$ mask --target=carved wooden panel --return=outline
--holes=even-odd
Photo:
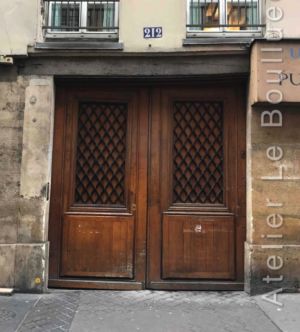
[[[78,123],[77,144],[76,167],[75,203],[82,204],[107,205],[125,205],[125,177],[127,110],[127,105],[123,103],[93,102],[80,103],[78,115]]]
[[[234,216],[215,216],[179,215],[175,216],[163,215],[163,249],[162,270],[164,278],[194,278],[229,279],[234,277]]]
[[[133,278],[133,261],[134,221],[131,216],[108,216],[66,215],[63,227],[63,254],[62,275],[69,276],[93,276],[109,278],[111,277],[120,278]]]
[[[221,102],[214,101],[199,102],[201,101],[179,101],[174,103],[173,110],[173,203],[223,204],[223,107]]]

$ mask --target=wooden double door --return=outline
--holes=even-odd
[[[49,285],[53,287],[120,289],[243,289],[243,245],[245,238],[245,117],[242,84],[206,83],[141,86],[126,84],[119,85],[67,86],[57,86],[54,139],[49,232],[50,250]]]

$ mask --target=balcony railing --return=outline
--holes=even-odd
[[[188,0],[188,19],[187,26],[188,32],[232,32],[257,32],[264,26],[261,24],[260,11],[260,0]]]
[[[45,13],[44,20],[45,24],[43,28],[46,33],[58,36],[65,34],[74,35],[79,34],[82,36],[88,34],[118,34],[118,4],[119,0],[99,1],[80,0],[72,1],[60,1],[44,0],[45,6]]]

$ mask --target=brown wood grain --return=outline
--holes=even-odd
[[[245,101],[243,84],[236,85],[222,82],[168,83],[162,81],[155,85],[143,83],[138,86],[130,81],[127,85],[112,82],[81,85],[60,83],[57,89],[56,99],[50,214],[49,234],[50,248],[49,285],[53,287],[120,289],[139,289],[145,287],[156,289],[242,289],[244,269],[244,247],[246,223],[245,162]],[[128,108],[126,147],[126,172],[124,186],[125,204],[78,204],[75,199],[78,126],[78,114],[80,102],[107,103],[126,103]],[[200,198],[188,189],[189,199],[174,198],[174,129],[173,108],[176,101],[195,102],[215,101],[223,104],[223,192],[218,201],[212,202],[212,198]],[[195,232],[195,227],[202,226],[202,232]],[[200,173],[195,166],[191,166],[191,170]],[[193,156],[199,161],[199,156],[193,152]]]
[[[137,127],[140,121],[140,96],[136,90],[128,89],[121,89],[115,90],[104,88],[75,88],[70,87],[59,90],[58,94],[56,111],[55,146],[53,158],[51,213],[50,229],[49,233],[51,257],[50,264],[50,279],[54,279],[70,277],[125,278],[135,280],[144,280],[145,266],[145,233],[146,215],[145,207],[139,208],[145,198],[145,187],[142,183],[146,178],[142,172],[142,167],[138,170],[138,166],[141,162],[146,171],[147,151],[143,145],[147,145],[144,139],[139,143],[137,136],[140,129]],[[95,190],[97,199],[101,200],[102,192],[106,197],[111,194],[113,186],[108,181],[115,181],[111,174],[105,175],[103,184],[96,176],[91,176],[88,181],[83,175],[82,180],[76,179],[78,158],[78,117],[78,113],[82,103],[92,103],[93,108],[102,103],[112,104],[117,103],[127,104],[127,128],[126,141],[125,180],[123,184],[125,195],[125,204],[105,204],[94,202],[88,199],[86,204],[82,202],[77,203],[75,193],[78,186],[83,186],[90,197]],[[98,159],[102,153],[108,154],[108,158],[112,158],[116,155],[118,147],[113,142],[114,137],[110,137],[99,149]],[[82,171],[87,173],[94,167],[95,159],[91,154],[83,164],[92,163]],[[118,170],[113,161],[110,172],[116,172],[116,179],[119,175]],[[110,127],[103,123],[103,128],[107,127],[109,131],[115,128],[113,121]],[[109,190],[96,192],[97,185]],[[104,140],[111,132],[102,135]],[[140,216],[137,221],[137,210]],[[140,191],[136,183],[140,183]],[[146,127],[145,120],[141,120]],[[135,264],[138,256],[139,262]],[[85,144],[89,144],[89,138]]]
[[[151,114],[150,157],[149,188],[148,259],[148,275],[147,284],[149,288],[158,289],[163,289],[165,284],[166,289],[193,289],[190,285],[194,284],[194,289],[200,289],[196,284],[197,279],[202,286],[205,280],[227,280],[232,283],[234,290],[237,282],[243,282],[243,264],[245,232],[245,161],[243,151],[245,147],[245,114],[243,102],[243,88],[221,85],[199,84],[199,86],[192,85],[180,88],[170,87],[155,89]],[[224,199],[214,203],[209,201],[209,197],[203,201],[191,196],[191,203],[184,194],[181,203],[177,196],[174,203],[174,174],[176,170],[173,162],[174,144],[173,140],[174,122],[171,115],[174,111],[174,104],[179,101],[196,104],[210,102],[220,102],[223,106],[223,191]],[[181,187],[187,186],[186,195],[191,195],[192,191],[188,185],[188,181],[185,177]],[[192,149],[188,141],[187,146],[182,145],[186,158],[190,158],[192,154],[186,154],[186,150]],[[208,150],[208,157],[215,158],[215,154]],[[202,232],[196,233],[196,226],[202,227]],[[181,126],[189,126],[187,121],[183,121]],[[195,171],[195,166],[191,165],[190,171]],[[204,154],[197,159],[206,158]],[[190,133],[191,127],[185,132]]]

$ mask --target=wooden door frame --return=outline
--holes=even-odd
[[[185,85],[201,87],[202,86],[221,87],[225,85],[231,85],[233,89],[237,86],[243,85],[240,101],[242,112],[238,112],[243,124],[239,130],[241,149],[245,148],[246,136],[246,77],[241,75],[236,77],[184,78],[180,77],[159,79],[148,78],[138,79],[123,79],[109,78],[91,81],[82,79],[66,79],[56,80],[56,89],[54,127],[54,139],[52,158],[52,179],[54,174],[58,174],[63,161],[62,156],[54,159],[55,149],[64,142],[56,137],[60,134],[64,137],[63,121],[67,121],[63,117],[65,105],[65,95],[67,89],[75,89],[87,83],[86,89],[109,88],[123,88],[125,83],[128,88],[139,89],[140,102],[147,107],[147,112],[140,112],[138,131],[139,142],[138,147],[139,154],[138,163],[138,184],[143,179],[147,178],[146,183],[140,187],[137,196],[137,204],[146,208],[137,209],[137,217],[144,221],[137,226],[137,233],[141,235],[137,238],[135,262],[141,268],[133,281],[122,281],[70,278],[60,278],[58,272],[59,262],[53,260],[53,252],[59,253],[60,247],[60,231],[52,224],[53,214],[50,210],[49,227],[50,253],[52,257],[50,261],[49,287],[66,288],[105,289],[130,289],[135,290],[147,288],[156,289],[173,289],[184,290],[188,289],[211,290],[242,290],[244,286],[243,276],[244,272],[244,257],[240,257],[239,264],[243,266],[243,271],[239,275],[239,280],[235,282],[193,281],[186,283],[179,281],[169,283],[151,282],[148,275],[150,257],[147,253],[149,246],[149,227],[148,208],[152,203],[148,198],[149,191],[150,153],[150,125],[149,121],[151,116],[151,97],[145,88],[152,89],[153,86],[180,86]],[[240,250],[244,253],[243,241],[246,237],[246,223],[239,225],[241,229],[239,245]],[[62,195],[61,191],[51,186],[51,203],[58,200]],[[245,163],[244,168],[239,170],[239,176],[246,176]],[[246,192],[243,199],[246,200]]]

